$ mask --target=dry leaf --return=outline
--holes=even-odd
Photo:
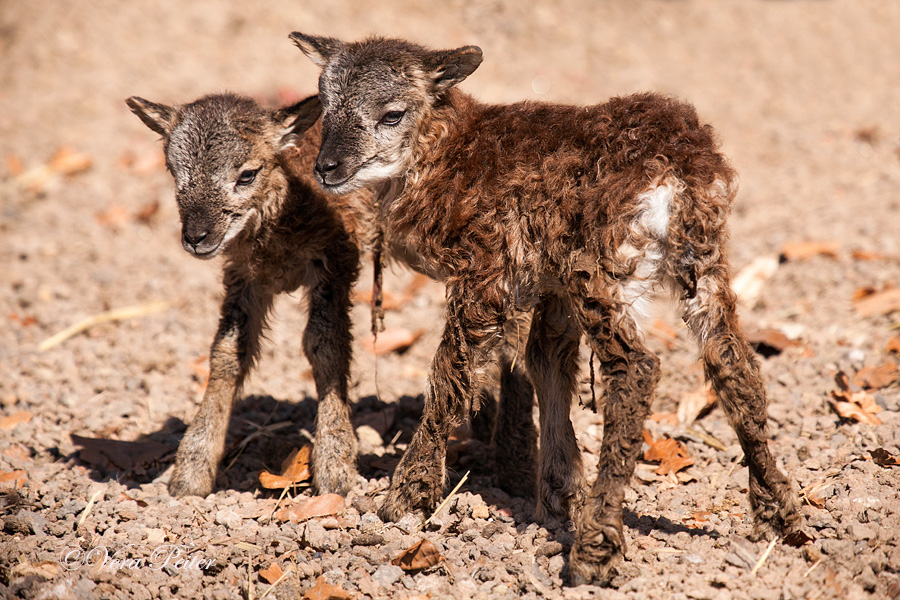
[[[871,452],[873,461],[878,465],[883,467],[892,466],[900,466],[900,459],[883,448],[879,448]]]
[[[815,541],[815,539],[802,530],[799,529],[786,535],[783,540],[784,543],[793,547],[801,547],[807,543]]]
[[[732,282],[732,288],[741,303],[746,306],[751,308],[755,306],[761,296],[764,285],[774,274],[777,270],[779,265],[778,257],[772,256],[765,256],[757,258],[741,270],[734,278]]]
[[[885,351],[889,353],[900,354],[900,337],[892,337],[888,342],[886,346]]]
[[[210,375],[209,356],[203,356],[189,363],[196,379],[200,383],[197,394],[201,398],[205,393],[208,386]]]
[[[10,154],[6,156],[6,166],[8,174],[12,177],[15,178],[21,175],[25,172],[25,168],[21,158],[14,154]]]
[[[9,314],[9,319],[17,323],[23,327],[28,327],[37,324],[37,320],[32,316],[21,316],[15,313]]]
[[[660,475],[665,475],[670,473],[674,473],[694,463],[694,460],[689,455],[685,446],[679,441],[669,438],[661,438],[655,441],[651,435],[646,429],[643,432],[644,441],[650,446],[644,454],[644,460],[650,462],[660,462],[660,466],[655,472]]]
[[[14,577],[38,577],[49,580],[53,579],[57,576],[59,569],[59,564],[53,561],[42,561],[37,563],[23,562],[12,567],[11,574]]]
[[[331,585],[326,582],[324,576],[320,575],[316,580],[316,584],[305,593],[301,600],[349,600],[354,597],[350,592],[340,587]]]
[[[399,555],[391,561],[392,565],[399,566],[405,571],[416,571],[432,567],[440,563],[445,557],[441,555],[436,546],[425,538],[418,542]]]
[[[877,292],[867,293],[860,295],[861,291],[867,291],[869,288],[865,288],[857,291],[853,299],[856,311],[860,316],[865,317],[884,315],[900,310],[900,288],[888,288]]]
[[[26,411],[20,411],[12,415],[0,418],[0,429],[10,429],[21,423],[27,423],[34,417],[33,413]]]
[[[717,400],[715,393],[708,384],[704,384],[693,391],[684,395],[679,402],[677,410],[677,422],[683,425],[689,425],[699,418],[708,414],[716,406]]]
[[[877,404],[873,398],[863,391],[857,392],[846,392],[832,391],[832,395],[835,400],[831,403],[837,413],[843,418],[875,426],[880,425],[881,421],[874,415],[882,410]]]
[[[810,505],[816,508],[820,509],[824,509],[825,504],[825,500],[813,493],[808,493],[804,495],[804,500]]]
[[[747,339],[755,351],[762,356],[766,358],[780,354],[787,348],[801,345],[798,341],[789,339],[783,332],[773,329],[765,329],[748,334]]]
[[[658,317],[650,327],[648,333],[660,340],[664,343],[667,349],[674,349],[678,336],[678,332],[664,320]]]
[[[130,215],[124,206],[113,201],[105,210],[94,213],[95,218],[99,224],[105,227],[117,227],[129,221]]]
[[[804,242],[785,243],[782,247],[780,255],[784,260],[791,261],[805,260],[817,256],[826,256],[832,258],[837,258],[841,246],[840,242],[832,241],[818,242],[808,241]]]
[[[276,518],[280,521],[300,522],[313,518],[339,514],[344,510],[344,499],[340,495],[334,494],[327,494],[325,495],[299,499],[293,505],[282,510],[276,514]]]
[[[876,367],[865,367],[856,373],[853,380],[854,384],[862,388],[871,390],[885,388],[898,381],[900,377],[900,371],[896,365],[892,363],[884,363]]]
[[[157,199],[141,206],[134,215],[134,221],[148,225],[153,221],[155,216],[159,213],[160,203]]]
[[[308,444],[299,449],[294,449],[286,459],[282,462],[280,475],[276,475],[264,470],[259,475],[260,484],[267,489],[282,489],[306,480],[310,478],[309,463],[311,451],[311,446]]]
[[[852,258],[855,260],[873,261],[878,260],[884,260],[889,257],[883,253],[867,251],[857,249],[852,251]]]
[[[383,290],[382,295],[382,308],[385,310],[398,310],[410,300],[410,297],[406,295],[398,296],[393,294],[387,290]],[[351,296],[352,301],[356,304],[370,304],[372,297],[372,288],[359,291],[354,291]]]
[[[172,451],[168,445],[150,441],[136,441],[132,442],[97,438],[90,438],[71,434],[73,443],[83,448],[79,453],[79,459],[93,466],[107,471],[116,469],[121,470],[130,470],[134,468],[150,464]]]
[[[67,147],[61,147],[51,159],[48,164],[51,170],[59,174],[69,176],[89,170],[92,166],[92,160],[88,155],[76,152]]]
[[[403,353],[424,334],[425,329],[419,329],[414,332],[403,328],[396,328],[394,329],[387,329],[379,333],[377,339],[370,338],[364,339],[361,343],[364,349],[377,355],[383,355],[392,352]]]
[[[264,580],[270,584],[273,584],[281,578],[284,574],[282,569],[276,562],[272,562],[268,568],[259,570],[259,574]]]
[[[12,482],[14,487],[18,489],[22,488],[25,482],[28,479],[25,470],[17,470],[10,472],[6,472],[0,471],[0,484],[3,484]]]

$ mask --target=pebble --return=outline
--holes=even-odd
[[[396,582],[404,575],[404,571],[399,567],[394,565],[386,564],[378,567],[372,575],[372,578],[386,588],[391,586]]]
[[[216,512],[215,517],[215,522],[220,525],[224,526],[230,530],[236,530],[240,528],[243,522],[242,518],[239,514],[232,510],[226,509],[221,509]]]

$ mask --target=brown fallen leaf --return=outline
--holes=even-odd
[[[807,543],[815,541],[816,538],[812,537],[804,531],[799,529],[784,536],[783,543],[788,545],[799,548]]]
[[[883,448],[879,448],[872,451],[871,455],[873,460],[877,465],[885,467],[892,466],[900,466],[900,459]]]
[[[696,389],[685,394],[679,401],[676,414],[678,423],[685,425],[689,425],[698,419],[708,414],[714,409],[717,404],[717,397],[709,384],[703,384]]]
[[[665,320],[658,318],[652,324],[648,330],[648,334],[662,341],[667,349],[674,349],[678,338],[678,332],[668,324]]]
[[[11,472],[0,471],[0,485],[12,483],[12,486],[18,489],[22,488],[27,480],[27,473],[23,470],[15,470]]]
[[[870,293],[862,293],[870,288],[864,288],[855,292],[853,300],[855,309],[858,314],[863,317],[886,315],[892,312],[900,311],[900,288],[893,287],[878,291],[874,291]]]
[[[7,172],[11,177],[15,178],[23,174],[25,170],[24,164],[19,156],[14,154],[10,154],[6,156],[6,166]]]
[[[92,166],[92,159],[86,154],[77,152],[68,147],[60,147],[51,159],[48,164],[51,170],[61,175],[68,176],[74,175],[89,170]]]
[[[190,363],[190,366],[195,378],[199,383],[197,394],[198,398],[203,398],[209,383],[210,374],[209,357],[207,356],[203,356],[196,359]]]
[[[48,580],[56,578],[59,571],[59,564],[53,561],[44,561],[33,563],[25,561],[18,564],[12,567],[10,574],[12,578],[25,577],[37,577]]]
[[[884,363],[876,367],[873,366],[865,367],[856,373],[853,380],[854,384],[862,388],[870,390],[888,387],[900,379],[900,371],[895,363]]]
[[[382,291],[382,308],[385,310],[398,310],[412,299],[407,295],[396,295],[386,290]],[[372,296],[372,288],[364,290],[354,291],[351,296],[351,300],[356,304],[370,304]]]
[[[399,566],[405,571],[417,571],[432,567],[438,564],[446,558],[440,554],[436,546],[427,539],[423,539],[418,542],[396,557],[391,562],[392,565]]]
[[[147,225],[151,224],[159,211],[160,203],[157,199],[153,201],[149,202],[140,207],[134,215],[134,221]]]
[[[96,212],[94,216],[97,222],[104,227],[111,228],[119,227],[130,220],[130,216],[126,208],[121,203],[113,202],[107,206],[104,210]]]
[[[91,438],[70,434],[73,443],[83,448],[79,453],[79,458],[86,463],[103,470],[114,470],[110,467],[121,470],[128,470],[153,463],[172,451],[168,445],[157,442],[147,441],[125,441],[97,438]]]
[[[273,474],[265,470],[259,474],[259,480],[261,485],[267,489],[282,489],[310,479],[309,463],[312,446],[308,444],[299,449],[294,449],[286,459],[282,462],[280,475]]]
[[[836,259],[841,247],[840,243],[836,241],[806,241],[800,242],[785,243],[781,249],[780,256],[783,260],[790,261],[796,261],[805,260],[817,256],[824,256]]]
[[[0,429],[10,429],[21,423],[27,423],[34,417],[33,413],[26,411],[20,411],[8,416],[0,418]]]
[[[37,324],[36,318],[32,316],[22,316],[15,313],[9,314],[9,319],[17,323],[23,327],[28,327]]]
[[[403,353],[424,334],[425,328],[419,329],[413,332],[404,328],[396,328],[394,329],[387,329],[379,333],[376,341],[371,337],[360,341],[363,348],[368,351],[377,355],[384,355],[392,352]]]
[[[900,337],[892,337],[888,342],[885,349],[886,352],[894,354],[900,354]]]
[[[884,260],[888,258],[888,256],[882,253],[862,250],[858,249],[852,251],[852,257],[854,260],[867,261],[871,261]]]
[[[864,391],[856,392],[844,392],[832,391],[832,395],[834,399],[831,404],[837,413],[843,418],[875,426],[880,425],[881,421],[874,415],[882,410],[877,404],[873,398]]]
[[[320,575],[316,580],[316,584],[305,593],[301,600],[349,600],[353,598],[352,593],[340,587],[331,585],[326,582],[324,576]]]
[[[755,352],[766,358],[780,354],[788,348],[802,345],[799,341],[790,339],[781,331],[774,329],[766,329],[753,332],[747,334],[747,339],[753,348]]]
[[[272,562],[268,568],[259,570],[259,574],[264,580],[270,584],[273,584],[281,578],[284,574],[282,569],[276,562]]]
[[[299,522],[319,517],[340,514],[344,509],[344,499],[340,495],[334,494],[325,494],[325,495],[299,499],[293,505],[281,510],[276,514],[276,518],[280,521]]]
[[[779,267],[779,258],[774,256],[762,256],[757,258],[738,272],[732,282],[732,288],[737,296],[740,303],[750,308],[754,307],[758,302],[766,283],[775,273]]]
[[[803,499],[806,503],[819,509],[824,509],[825,503],[824,499],[812,492],[811,492],[804,495]]]
[[[659,475],[674,473],[694,463],[693,459],[689,455],[685,446],[677,440],[669,438],[662,438],[655,440],[648,431],[644,429],[643,433],[644,441],[650,446],[644,454],[644,460],[650,462],[660,462],[660,466],[655,472]]]

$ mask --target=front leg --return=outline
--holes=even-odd
[[[213,491],[219,462],[223,455],[226,435],[234,400],[259,353],[259,342],[266,315],[271,305],[272,296],[263,292],[252,282],[231,271],[225,271],[226,291],[217,332],[210,353],[210,373],[208,385],[199,409],[189,426],[178,448],[174,470],[169,483],[169,492],[176,497],[189,495],[206,496]]]
[[[441,342],[431,365],[425,392],[425,405],[422,421],[394,473],[388,495],[378,513],[383,520],[397,521],[405,514],[419,510],[427,511],[435,507],[441,499],[446,475],[446,452],[449,435],[463,420],[471,408],[473,377],[499,340],[502,329],[502,313],[491,313],[493,318],[485,319],[486,307],[471,303],[450,301],[448,305],[449,320],[445,326]]]
[[[312,452],[312,482],[320,493],[336,493],[345,495],[357,482],[357,440],[351,423],[348,395],[348,383],[351,358],[350,281],[326,274],[309,292],[309,317],[304,336],[304,352],[311,366],[319,401],[317,415],[315,442]]]

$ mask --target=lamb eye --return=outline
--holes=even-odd
[[[254,170],[244,170],[240,175],[236,183],[239,186],[245,186],[249,185],[254,181],[259,169]]]
[[[383,115],[380,121],[381,124],[389,126],[394,126],[398,124],[402,119],[406,111],[389,111]]]

